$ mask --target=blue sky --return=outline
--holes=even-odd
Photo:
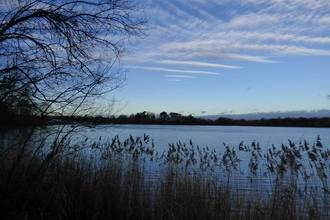
[[[149,111],[158,114],[162,111],[177,112],[186,115],[200,116],[213,115],[231,115],[277,113],[280,117],[282,113],[317,112],[330,109],[330,0],[173,0],[167,1],[145,0],[146,14],[149,20],[147,37],[128,48],[129,52],[122,60],[123,67],[129,68],[127,84],[112,95],[121,101],[120,107],[126,106],[118,114],[129,114],[144,111]]]

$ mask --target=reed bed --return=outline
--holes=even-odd
[[[188,144],[179,142],[169,144],[168,150],[156,153],[154,143],[147,134],[142,137],[130,137],[123,141],[119,140],[118,136],[105,141],[99,140],[92,143],[85,141],[73,144],[68,141],[54,141],[51,146],[45,146],[45,142],[37,144],[34,148],[28,147],[25,141],[0,150],[0,219],[7,219],[330,219],[330,193],[328,179],[330,165],[329,161],[330,150],[322,145],[320,136],[312,146],[305,141],[295,143],[291,141],[279,147],[272,146],[267,150],[254,141],[249,146],[241,142],[235,147],[222,144],[217,148],[195,146],[191,140]]]

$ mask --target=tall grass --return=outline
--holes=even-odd
[[[1,151],[0,172],[0,219],[7,219],[326,219],[330,217],[329,202],[330,193],[328,180],[330,151],[322,145],[320,137],[317,137],[315,144],[311,145],[304,141],[300,143],[291,142],[278,148],[274,146],[264,150],[254,141],[249,147],[240,142],[237,148],[224,145],[216,149],[196,146],[191,142],[187,144],[183,143],[169,144],[168,150],[163,152],[155,152],[153,143],[147,136],[134,138],[130,137],[122,142],[117,137],[104,142],[100,141],[87,145],[87,141],[73,144],[68,141],[56,142],[45,151],[40,151],[45,147],[43,143],[30,150],[25,141]]]

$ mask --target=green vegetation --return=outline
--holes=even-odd
[[[122,142],[118,137],[108,140],[89,143],[87,139],[81,142],[73,143],[63,137],[49,146],[44,142],[30,146],[27,142],[30,137],[28,134],[22,142],[0,149],[0,207],[1,219],[328,219],[330,215],[330,193],[328,180],[330,151],[322,145],[320,136],[312,146],[305,141],[297,144],[289,141],[289,145],[273,146],[263,151],[257,142],[253,142],[249,147],[242,142],[237,148],[225,145],[215,149],[195,146],[192,141],[188,144],[183,143],[169,144],[168,151],[156,152],[153,143],[148,136],[133,138],[132,136]]]

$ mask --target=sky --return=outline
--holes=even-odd
[[[286,116],[291,117],[308,116],[317,116],[320,111],[324,115],[330,117],[330,0],[171,0],[167,1],[153,0],[145,0],[145,12],[148,19],[148,30],[145,37],[127,48],[129,52],[122,60],[123,67],[128,69],[126,85],[113,94],[120,103],[118,108],[122,110],[118,113],[128,115],[139,112],[148,111],[157,114],[164,111],[196,116],[259,115],[277,117]]]

